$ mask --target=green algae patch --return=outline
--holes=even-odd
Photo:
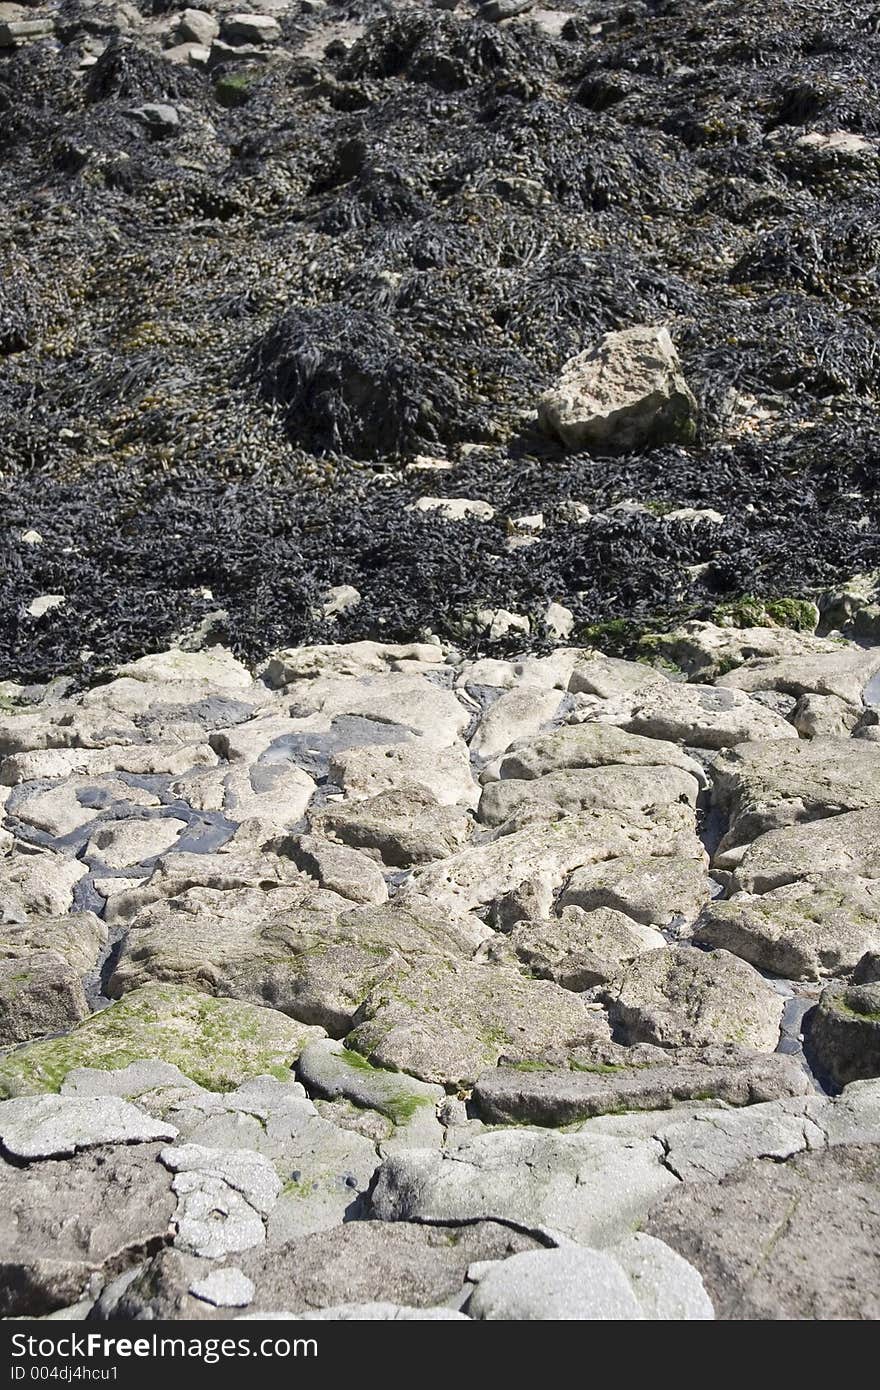
[[[58,1091],[68,1072],[78,1067],[120,1069],[139,1059],[159,1060],[176,1065],[186,1075],[209,1090],[231,1090],[249,1077],[268,1073],[282,1080],[291,1080],[291,1068],[305,1045],[324,1035],[323,1030],[298,1023],[278,1011],[233,1000],[213,998],[188,987],[156,983],[144,986],[86,1020],[64,1037],[32,1043],[0,1057],[0,1097]]]
[[[811,600],[790,598],[761,599],[751,595],[744,595],[738,599],[718,606],[712,611],[711,620],[721,626],[742,628],[759,627],[779,627],[800,632],[815,633],[819,618],[818,608]]]

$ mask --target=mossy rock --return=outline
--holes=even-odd
[[[251,98],[257,80],[254,73],[240,71],[221,75],[215,83],[214,92],[217,100],[224,108],[232,108],[244,106]]]
[[[324,1036],[323,1030],[301,1024],[275,1010],[228,999],[218,999],[187,987],[156,983],[134,990],[117,1003],[94,1015],[63,1037],[37,1042],[8,1053],[0,1059],[0,1096],[57,1092],[68,1072],[77,1067],[118,1069],[145,1058],[174,1064],[185,1074],[209,1090],[231,1090],[249,1077],[267,1073],[285,1081],[292,1080],[291,1068],[306,1044]]]
[[[762,599],[749,595],[743,595],[739,599],[720,605],[713,610],[711,620],[721,626],[744,628],[761,627],[780,627],[799,632],[815,633],[819,618],[818,608],[811,600],[790,598]]]

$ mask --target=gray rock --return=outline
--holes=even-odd
[[[632,1066],[596,1064],[596,1070],[540,1068],[517,1069],[504,1066],[482,1073],[474,1087],[473,1102],[479,1116],[488,1123],[525,1123],[556,1126],[572,1124],[607,1112],[661,1110],[698,1099],[736,1106],[750,1106],[757,1102],[811,1093],[809,1079],[795,1058],[777,1054],[768,1056],[736,1051],[730,1057],[712,1058],[717,1049],[683,1049],[675,1053],[673,1066],[641,1061]]]
[[[652,1139],[636,1140],[601,1134],[591,1136],[524,1130],[487,1131],[472,1137],[455,1135],[439,1155],[423,1150],[389,1157],[380,1169],[372,1195],[372,1212],[384,1221],[465,1222],[489,1218],[507,1221],[527,1231],[545,1227],[585,1244],[601,1246],[629,1234],[658,1196],[678,1182],[662,1164],[662,1146]]]
[[[738,689],[721,689],[716,686],[672,685],[655,692],[651,691],[622,707],[620,718],[613,707],[607,711],[620,723],[633,732],[647,736],[683,742],[694,747],[720,749],[756,740],[781,739],[797,739],[797,733],[783,717],[750,698]]]
[[[154,1059],[177,1065],[186,1075],[216,1090],[230,1089],[251,1074],[272,1073],[286,1077],[305,1043],[323,1034],[302,1025],[275,1010],[212,997],[185,987],[158,983],[132,992],[122,1001],[93,1015],[64,1037],[31,1043],[0,1058],[0,1095],[21,1095],[56,1090],[65,1076],[80,1066],[112,1069],[125,1066],[134,1058]]]
[[[704,852],[693,831],[693,813],[689,807],[673,806],[659,809],[653,816],[628,817],[602,810],[582,812],[551,823],[538,822],[508,833],[489,844],[471,846],[436,864],[418,867],[399,893],[403,900],[425,901],[438,908],[463,912],[489,904],[538,877],[558,889],[566,876],[579,867],[633,854],[690,857],[702,861]]]
[[[233,1308],[246,1307],[253,1301],[255,1290],[254,1283],[235,1266],[227,1266],[213,1271],[201,1279],[195,1281],[190,1287],[190,1292],[197,1298],[216,1307],[223,1308]]]
[[[652,638],[652,646],[661,655],[683,670],[691,681],[711,681],[731,669],[757,658],[770,659],[838,654],[841,646],[807,632],[779,626],[738,627],[695,621],[687,623],[667,634],[660,634]]]
[[[368,745],[342,750],[330,756],[329,779],[342,787],[349,799],[361,799],[384,791],[408,787],[419,787],[429,790],[441,805],[475,805],[478,791],[472,775],[466,747],[462,744],[455,744],[447,748],[436,749],[412,742],[383,745]]]
[[[86,858],[111,868],[124,868],[151,860],[168,850],[186,828],[186,822],[172,817],[159,817],[148,819],[110,821],[96,828],[84,851]]]
[[[353,848],[365,850],[390,867],[405,868],[447,857],[467,843],[472,827],[471,817],[462,808],[440,805],[430,791],[420,787],[405,787],[380,793],[367,799],[323,808],[310,816],[312,828],[317,835],[330,836]]]
[[[443,1307],[421,1308],[411,1308],[401,1305],[383,1302],[360,1304],[340,1304],[333,1307],[303,1314],[289,1314],[275,1311],[272,1315],[273,1319],[286,1318],[290,1320],[303,1320],[307,1321],[322,1320],[453,1320],[468,1321],[467,1316],[452,1309]]]
[[[880,1143],[880,1081],[867,1079],[852,1082],[846,1086],[841,1094],[814,1115],[814,1119],[824,1132],[829,1145],[844,1143],[862,1144],[867,1143]]]
[[[285,897],[285,889],[267,895],[253,889],[233,894],[194,889],[176,898],[152,905],[137,916],[127,936],[107,989],[114,998],[156,977],[203,986],[254,1003],[269,1003],[307,1024],[320,1024],[337,1036],[348,1031],[361,1004],[386,975],[408,961],[470,955],[488,933],[478,920],[438,913],[419,903],[353,908],[340,897],[317,889]]]
[[[810,693],[836,696],[850,704],[861,704],[863,691],[871,678],[880,670],[880,649],[866,650],[845,643],[824,655],[791,656],[779,659],[755,659],[719,677],[717,686],[743,691],[776,690],[798,697]]]
[[[800,697],[790,717],[792,724],[802,738],[835,737],[848,737],[857,726],[864,711],[860,706],[842,700],[838,697],[813,694],[807,694]]]
[[[694,921],[710,896],[709,880],[702,863],[692,858],[637,857],[630,856],[580,868],[573,872],[557,899],[560,909],[572,905],[589,912],[602,908],[613,909],[644,925],[668,926],[677,920]]]
[[[208,47],[219,32],[219,23],[213,15],[203,10],[188,8],[181,13],[177,23],[177,35],[179,40],[183,42],[189,42]]]
[[[275,19],[268,15],[251,13],[238,13],[225,16],[222,22],[222,31],[224,38],[234,43],[268,44],[276,42],[281,36],[280,27]]]
[[[693,938],[697,944],[726,949],[757,967],[788,979],[813,980],[851,973],[866,951],[880,948],[880,882],[843,874],[829,874],[778,887],[760,895],[737,893],[729,900],[710,903],[695,928]]]
[[[480,6],[478,12],[478,18],[486,22],[498,23],[502,21],[524,13],[533,8],[534,0],[486,0]]]
[[[171,1089],[178,1090],[198,1089],[195,1082],[174,1065],[154,1059],[144,1059],[115,1070],[103,1070],[95,1068],[79,1067],[68,1072],[61,1084],[61,1094],[83,1097],[98,1096],[120,1096],[126,1099],[135,1099],[151,1091]]]
[[[565,907],[558,918],[522,922],[513,929],[508,939],[510,951],[538,978],[552,980],[568,990],[582,991],[612,978],[624,964],[644,951],[663,948],[666,944],[660,932],[641,925],[613,909],[600,908],[588,913],[576,907]]]
[[[504,967],[435,956],[418,961],[413,969],[386,976],[361,1005],[346,1043],[375,1064],[410,1073],[424,1081],[455,1085],[471,1083],[485,1068],[496,1064],[501,1055],[539,1057],[548,1047],[574,1048],[597,1035],[608,1035],[603,1021],[588,1012],[578,997],[548,981],[525,979],[519,972]]]
[[[622,695],[641,693],[651,689],[663,688],[669,684],[669,677],[662,671],[639,662],[609,657],[591,649],[577,656],[570,673],[567,688],[571,694],[587,694],[606,699]]]
[[[585,723],[562,726],[532,739],[519,742],[510,749],[500,763],[499,774],[501,778],[530,779],[542,778],[551,773],[588,769],[630,767],[676,768],[693,775],[703,787],[706,783],[705,774],[700,764],[677,745],[657,738],[646,738],[605,723]],[[668,688],[668,682],[663,680],[663,689]]]
[[[824,990],[817,1006],[807,1017],[807,1048],[816,1068],[838,1085],[845,1085],[852,1081],[880,1076],[880,982],[861,984],[832,984]]]
[[[57,917],[28,916],[23,922],[0,924],[0,956],[16,957],[32,952],[49,952],[65,961],[77,975],[82,975],[95,966],[99,955],[107,942],[108,933],[105,925],[93,912],[76,912]]]
[[[563,1248],[524,1252],[478,1270],[478,1281],[466,1307],[469,1317],[482,1320],[640,1320],[645,1316],[621,1265],[609,1254],[600,1251],[568,1246]]]
[[[175,1174],[172,1187],[177,1199],[175,1243],[181,1250],[209,1258],[245,1251],[265,1241],[264,1217],[272,1210],[282,1185],[269,1161],[253,1151],[212,1149],[200,1145],[188,1144],[173,1148],[164,1148],[160,1155],[161,1163]]]
[[[358,1053],[351,1051],[338,1042],[328,1040],[313,1044],[303,1052],[298,1062],[297,1075],[312,1095],[332,1099],[342,1097],[361,1107],[371,1109],[389,1118],[395,1125],[413,1129],[428,1128],[429,1132],[437,1129],[436,1108],[445,1098],[443,1087],[436,1085],[429,1085],[403,1073],[385,1071],[372,1065]],[[425,1124],[413,1126],[413,1120],[421,1120]],[[418,1147],[414,1133],[412,1147]]]
[[[133,110],[132,114],[151,131],[160,135],[167,135],[176,131],[181,123],[177,108],[169,104],[163,103],[147,103]]]
[[[509,778],[485,785],[479,804],[478,820],[485,825],[500,826],[526,807],[537,818],[543,811],[548,819],[589,809],[605,809],[627,815],[634,813],[646,816],[659,807],[672,804],[695,805],[699,789],[697,781],[688,773],[673,767],[659,769],[628,766],[559,771],[531,780]]]
[[[398,670],[382,675],[364,675],[357,678],[338,675],[328,675],[308,680],[295,679],[287,697],[289,714],[297,718],[320,713],[328,720],[344,715],[355,716],[397,726],[424,740],[426,745],[435,748],[449,747],[456,744],[470,722],[469,714],[453,693],[428,680],[425,675]],[[291,674],[291,664],[286,662],[282,674]],[[437,649],[431,649],[434,653],[433,661],[439,659]]]
[[[563,695],[556,689],[530,685],[515,685],[503,693],[486,711],[471,741],[471,752],[481,759],[490,759],[503,752],[515,741],[534,734],[556,716]]]
[[[733,874],[734,887],[748,892],[761,893],[813,876],[818,869],[825,874],[838,872],[870,879],[880,878],[880,809],[842,813],[817,822],[793,825],[763,834],[748,847]]]
[[[815,1095],[807,1099],[785,1100],[755,1105],[736,1111],[717,1110],[678,1119],[672,1114],[666,1125],[657,1128],[656,1135],[666,1149],[666,1166],[683,1181],[703,1181],[722,1178],[748,1160],[755,1158],[771,1158],[780,1162],[797,1153],[823,1147],[825,1139],[823,1130],[813,1117],[813,1110],[821,1111],[826,1103]]]
[[[538,402],[539,423],[571,450],[588,449],[599,453],[618,452],[691,436],[698,406],[683,376],[675,349],[667,329],[640,326],[604,335],[597,345],[566,362],[557,381]]]
[[[668,1243],[699,1270],[719,1318],[731,1320],[867,1320],[880,1318],[880,1146],[839,1146],[821,1151],[801,1153],[784,1163],[768,1159],[751,1160],[719,1183],[685,1184],[654,1209],[645,1230]]]
[[[0,1046],[23,1042],[48,1034],[64,1031],[86,1018],[90,1012],[79,973],[54,951],[18,951],[14,956],[0,957]]]
[[[177,1131],[173,1126],[157,1121],[134,1105],[118,1097],[79,1098],[74,1096],[45,1095],[10,1099],[0,1103],[0,1145],[7,1156],[24,1161],[70,1156],[80,1151],[108,1144],[137,1144],[177,1138]]]
[[[105,1268],[112,1275],[147,1249],[159,1247],[169,1237],[175,1204],[171,1189],[171,1176],[156,1160],[158,1145],[121,1146],[97,1149],[61,1161],[49,1160],[20,1167],[0,1162],[0,1201],[5,1219],[0,1225],[0,1313],[4,1316],[41,1316],[73,1304],[84,1296],[92,1276]]]
[[[74,887],[88,871],[87,866],[79,861],[49,850],[31,853],[25,852],[6,855],[0,862],[0,916],[5,921],[21,923],[29,916],[56,917],[67,913],[72,908]]]
[[[725,951],[704,952],[685,947],[642,954],[608,985],[598,986],[598,996],[607,1007],[614,1030],[622,1042],[650,1042],[662,1046],[706,1046],[720,1042],[731,1042],[760,1051],[772,1052],[778,1043],[783,999],[752,967]]]
[[[801,822],[817,820],[844,812],[862,810],[880,805],[880,747],[850,738],[817,738],[809,741],[742,744],[713,759],[713,803],[729,818],[730,826],[714,859],[720,867],[728,867],[725,850],[748,843],[768,831]]]
[[[0,22],[0,48],[16,47],[22,43],[49,36],[54,32],[54,18],[42,16],[34,19],[5,19]]]
[[[351,901],[364,904],[379,904],[388,900],[388,889],[380,868],[366,855],[342,845],[333,843],[316,836],[301,836],[291,842],[288,848],[290,856],[300,869],[316,880],[319,885]]]
[[[639,1232],[628,1237],[612,1248],[611,1253],[627,1275],[645,1319],[654,1320],[710,1320],[714,1318],[714,1310],[699,1272],[666,1244],[648,1235]]]

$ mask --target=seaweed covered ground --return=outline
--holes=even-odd
[[[546,645],[548,602],[571,609],[576,639],[601,629],[606,651],[641,628],[711,611],[744,595],[814,597],[877,565],[880,186],[880,14],[875,1],[794,0],[572,0],[494,23],[462,4],[453,11],[380,0],[266,2],[281,31],[271,45],[215,45],[199,67],[174,50],[179,12],[162,0],[1,8],[46,21],[47,34],[0,50],[0,527],[0,675],[29,682],[70,671],[80,682],[200,627],[250,662],[283,643],[438,635],[471,652]],[[667,325],[702,413],[695,441],[613,459],[569,454],[537,433],[535,403],[565,361],[608,331],[642,323]],[[495,509],[491,521],[407,509],[423,495],[485,500]],[[490,639],[473,613],[501,608],[529,618],[532,629]],[[329,620],[321,612],[328,587],[354,585],[361,602]],[[666,519],[680,508],[710,509],[724,519]]]

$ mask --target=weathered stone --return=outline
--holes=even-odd
[[[823,1147],[825,1135],[810,1111],[826,1106],[824,1100],[812,1095],[808,1099],[776,1101],[752,1106],[735,1112],[715,1110],[680,1118],[671,1115],[666,1125],[657,1128],[656,1134],[666,1148],[666,1166],[683,1181],[703,1181],[722,1178],[750,1159],[767,1157],[782,1161],[797,1153]]]
[[[309,874],[322,887],[351,901],[363,904],[380,904],[388,900],[388,889],[381,870],[372,859],[356,850],[311,835],[298,837],[286,847],[294,863],[305,873]]]
[[[275,42],[281,37],[281,31],[277,21],[268,15],[249,13],[238,13],[225,16],[222,23],[222,31],[225,38],[234,43],[255,44],[266,44]]]
[[[465,1222],[490,1218],[507,1221],[527,1231],[545,1227],[585,1244],[602,1246],[627,1235],[661,1194],[678,1183],[662,1163],[662,1146],[655,1140],[634,1141],[601,1134],[593,1136],[513,1129],[483,1132],[473,1137],[455,1135],[440,1154],[421,1150],[390,1157],[380,1169],[372,1195],[372,1212],[383,1221]]]
[[[693,933],[695,944],[728,950],[758,968],[789,979],[815,980],[850,973],[867,950],[880,949],[880,881],[833,873],[782,886],[759,896],[738,892],[730,900],[713,902],[705,909]]]
[[[452,497],[423,496],[410,505],[408,510],[424,513],[439,513],[443,520],[454,521],[472,519],[483,522],[493,520],[495,513],[491,505],[483,500]]]
[[[591,809],[602,809],[623,814],[651,815],[657,808],[677,804],[694,807],[699,790],[698,782],[688,773],[673,767],[658,769],[629,766],[560,771],[530,780],[508,778],[486,784],[478,808],[478,821],[491,826],[500,826],[526,808],[536,820],[543,815],[550,819]]]
[[[384,745],[369,745],[342,750],[331,756],[329,767],[330,780],[342,787],[350,800],[362,799],[384,791],[408,787],[419,787],[429,790],[441,805],[476,805],[478,789],[472,775],[466,748],[463,744],[455,744],[447,748],[434,749],[417,742]]]
[[[44,1035],[63,1031],[89,1016],[89,1010],[79,973],[58,954],[50,950],[40,951],[22,951],[10,956],[0,957],[0,1046],[24,1042]]]
[[[209,996],[178,985],[152,984],[129,994],[124,1000],[92,1016],[64,1037],[30,1044],[0,1059],[0,1095],[23,1095],[57,1090],[68,1072],[78,1067],[120,1068],[138,1058],[162,1060],[177,1065],[186,1075],[214,1090],[229,1089],[253,1074],[271,1073],[286,1078],[304,1045],[321,1034],[276,1011]]]
[[[311,816],[312,829],[316,834],[333,836],[350,847],[365,850],[389,866],[403,868],[447,857],[467,843],[472,827],[471,817],[462,808],[440,805],[429,790],[418,787],[405,787],[380,793],[367,799],[322,809]]]
[[[607,711],[614,722],[642,735],[682,742],[695,747],[721,749],[744,742],[766,739],[797,739],[797,733],[786,720],[737,689],[721,689],[716,686],[668,685],[661,690],[652,691],[622,705],[619,718],[613,705]],[[604,718],[599,710],[596,717]]]
[[[880,1076],[880,982],[848,985],[834,984],[824,990],[818,1004],[807,1018],[807,1047],[816,1068],[838,1085],[865,1078]]]
[[[5,1154],[15,1159],[28,1160],[66,1157],[83,1150],[116,1143],[130,1144],[175,1139],[178,1131],[172,1126],[159,1122],[127,1101],[115,1096],[84,1098],[72,1096],[43,1095],[39,1096],[24,1096],[0,1102],[0,1143]]]
[[[692,775],[703,786],[707,780],[700,764],[677,745],[657,738],[645,738],[606,723],[584,723],[562,726],[530,740],[524,740],[511,747],[499,766],[500,778],[535,779],[558,772],[623,766],[645,768],[676,768]]]
[[[399,726],[424,739],[429,746],[439,748],[454,745],[468,726],[469,714],[453,694],[432,683],[421,674],[410,675],[403,672],[357,678],[333,676],[294,683],[289,692],[288,712],[296,718],[319,713],[329,719],[343,715],[357,716]]]
[[[880,1080],[867,1079],[849,1083],[842,1093],[813,1115],[815,1122],[824,1132],[829,1145],[844,1143],[849,1144],[880,1143]]]
[[[172,817],[164,817],[139,820],[124,820],[108,822],[95,830],[85,849],[85,857],[112,868],[122,868],[141,863],[159,856],[173,845],[186,826],[186,822]]]
[[[355,1025],[346,1042],[376,1065],[409,1072],[425,1081],[447,1084],[471,1083],[480,1072],[503,1056],[539,1056],[548,1046],[573,1047],[605,1031],[602,1022],[586,1010],[578,998],[548,981],[534,981],[503,967],[434,956],[418,962],[412,969],[387,976],[369,995],[355,1016]]]
[[[91,1276],[102,1269],[113,1275],[145,1252],[156,1250],[169,1238],[174,1207],[170,1174],[156,1161],[159,1145],[118,1146],[90,1151],[62,1161],[48,1160],[21,1168],[0,1162],[0,1204],[5,1215],[0,1227],[0,1313],[4,1316],[39,1316],[75,1303],[86,1291]]]
[[[158,859],[147,879],[134,888],[125,889],[106,905],[104,920],[111,926],[128,926],[142,908],[178,897],[194,888],[204,888],[229,897],[206,900],[206,915],[210,915],[210,904],[226,901],[234,907],[234,889],[259,889],[264,897],[253,902],[262,901],[270,908],[275,900],[268,902],[266,895],[277,888],[288,888],[307,895],[314,887],[300,872],[290,858],[261,849],[256,852],[250,846],[243,852],[235,852],[230,841],[230,851],[213,854],[175,851]],[[281,843],[286,847],[288,838],[281,836]]]
[[[639,955],[616,980],[598,988],[598,997],[606,1004],[615,1033],[623,1042],[649,1042],[664,1046],[705,1046],[728,1040],[759,1051],[773,1052],[778,1042],[783,999],[753,968],[726,951],[703,952],[686,946]]]
[[[601,908],[588,913],[576,907],[565,907],[559,916],[540,921],[527,921],[515,927],[508,939],[511,950],[535,977],[555,981],[566,989],[580,991],[613,978],[622,965],[644,951],[662,948],[666,945],[661,932],[641,925],[613,909]]]
[[[471,752],[481,759],[489,759],[506,750],[514,741],[535,733],[554,718],[559,708],[562,696],[558,690],[525,684],[515,685],[506,691],[492,704],[484,715],[471,741]]]
[[[699,1272],[665,1243],[638,1231],[612,1247],[610,1252],[623,1268],[630,1282],[645,1319],[652,1320],[710,1320],[715,1317],[714,1310]]]
[[[422,1120],[426,1123],[417,1127],[433,1129],[437,1126],[436,1109],[446,1096],[442,1087],[427,1084],[400,1072],[392,1072],[372,1066],[361,1054],[350,1050],[341,1043],[329,1040],[315,1043],[305,1049],[298,1062],[297,1076],[311,1094],[331,1099],[344,1097],[361,1107],[372,1109],[388,1117],[395,1125],[413,1129],[412,1120]],[[418,1145],[413,1134],[413,1147]]]
[[[482,1320],[641,1320],[644,1316],[629,1281],[619,1263],[608,1253],[574,1246],[527,1252],[476,1269],[477,1284],[466,1305],[469,1317]]]
[[[74,887],[87,872],[86,865],[62,854],[48,851],[15,853],[0,859],[0,916],[4,921],[23,922],[28,915],[54,917],[67,913],[72,905]]]
[[[187,651],[176,647],[164,652],[150,654],[118,667],[117,676],[143,682],[158,682],[169,685],[175,681],[201,682],[227,690],[247,690],[252,684],[252,679],[246,668],[236,659],[231,651],[221,646],[215,646],[197,651]]]
[[[713,760],[713,803],[729,817],[730,827],[717,852],[714,861],[722,867],[727,866],[726,850],[744,844],[769,831],[789,825],[880,805],[880,747],[848,738],[816,738],[810,741],[746,743],[721,754]]]
[[[305,1023],[316,1023],[338,1036],[347,1032],[361,1003],[391,970],[432,957],[447,959],[475,950],[488,933],[478,920],[441,915],[420,904],[398,904],[352,909],[347,901],[318,889],[304,892],[282,889],[268,895],[256,890],[243,890],[235,894],[194,889],[178,897],[151,905],[138,915],[129,931],[107,989],[114,998],[155,978],[170,980],[256,1003],[263,1001]]]
[[[236,1308],[248,1306],[253,1300],[255,1292],[254,1283],[235,1266],[227,1266],[216,1270],[191,1284],[189,1291],[197,1298],[218,1308]]]
[[[651,637],[652,648],[681,668],[691,681],[710,681],[730,670],[756,658],[773,659],[795,656],[821,656],[839,652],[839,646],[805,631],[776,626],[739,627],[696,621],[687,623],[669,633]]]
[[[777,690],[797,697],[810,693],[836,696],[850,704],[861,704],[863,690],[870,680],[880,669],[880,649],[866,650],[849,645],[841,645],[824,655],[814,654],[778,659],[755,659],[718,678],[718,686],[741,691]]]
[[[464,911],[486,905],[538,876],[558,888],[569,873],[584,865],[632,855],[688,856],[703,861],[703,850],[693,831],[693,814],[689,807],[674,806],[663,808],[651,817],[624,817],[617,813],[595,810],[572,815],[555,822],[538,822],[500,837],[490,844],[469,847],[436,864],[416,868],[400,892],[404,900],[422,899],[436,906]]]
[[[248,1150],[225,1151],[190,1144],[161,1150],[161,1163],[175,1174],[172,1187],[177,1199],[175,1245],[184,1251],[210,1258],[241,1252],[265,1241],[264,1217],[270,1212],[281,1189],[281,1183],[271,1164],[260,1155]]]
[[[441,1306],[426,1308],[414,1308],[386,1302],[336,1304],[332,1307],[305,1313],[301,1315],[277,1311],[272,1312],[272,1319],[301,1320],[307,1321],[320,1320],[351,1320],[355,1321],[374,1320],[423,1320],[468,1321],[467,1316],[451,1308]],[[262,1313],[254,1317],[260,1321],[266,1316]],[[315,1],[307,0],[307,4]]]
[[[668,926],[677,920],[693,921],[710,897],[710,883],[703,865],[694,858],[665,858],[658,856],[614,859],[574,870],[556,901],[561,909],[572,905],[591,912],[601,908],[614,909],[645,925]]]
[[[762,893],[812,876],[819,870],[825,874],[837,872],[867,878],[880,878],[880,809],[844,813],[816,822],[789,826],[763,834],[747,848],[733,875],[734,886],[744,891]]]
[[[809,1078],[796,1059],[778,1054],[767,1056],[739,1051],[727,1058],[712,1059],[717,1049],[682,1049],[675,1052],[673,1065],[641,1062],[629,1067],[624,1063],[571,1069],[541,1068],[532,1063],[524,1069],[503,1066],[483,1073],[476,1082],[473,1099],[480,1117],[488,1123],[525,1123],[556,1126],[572,1124],[594,1116],[621,1111],[657,1111],[696,1100],[742,1106],[810,1093]]]
[[[815,1153],[802,1153],[783,1163],[768,1159],[751,1160],[718,1184],[706,1182],[682,1186],[653,1211],[645,1229],[673,1247],[700,1271],[719,1318],[734,1320],[868,1320],[880,1318],[880,1146],[842,1146]]]
[[[128,785],[118,777],[74,778],[42,792],[37,792],[16,802],[15,814],[17,819],[55,837],[64,836],[93,820],[114,803],[151,807],[160,805],[159,798],[144,789]]]
[[[356,678],[394,671],[404,662],[416,661],[428,667],[443,663],[444,653],[441,647],[426,643],[386,644],[370,641],[306,646],[281,651],[272,656],[260,674],[270,688],[276,689],[319,678]]]
[[[177,22],[177,35],[183,41],[208,46],[219,32],[219,24],[213,15],[203,10],[189,8],[183,10]]]
[[[574,694],[588,694],[605,699],[668,686],[668,677],[661,671],[640,663],[605,656],[597,652],[590,652],[578,657],[571,671],[567,689]]]
[[[221,1095],[208,1091],[161,1092],[141,1102],[157,1110],[179,1130],[179,1142],[233,1153],[245,1149],[271,1163],[280,1183],[280,1192],[268,1215],[267,1238],[274,1243],[336,1226],[348,1218],[369,1186],[377,1165],[375,1142],[349,1129],[341,1129],[319,1114],[299,1085],[286,1084],[267,1076],[254,1078],[232,1092]]]
[[[618,452],[691,437],[697,412],[697,403],[682,374],[679,360],[667,329],[639,326],[603,335],[597,345],[566,362],[557,381],[538,401],[538,419],[546,431],[559,437],[567,449],[589,449],[599,453]]]
[[[157,1060],[143,1059],[119,1068],[108,1070],[80,1066],[68,1072],[61,1084],[60,1091],[61,1095],[90,1096],[120,1096],[127,1099],[139,1099],[142,1095],[158,1090],[199,1090],[198,1084],[172,1064]]]
[[[280,828],[293,826],[303,817],[317,785],[304,770],[294,764],[265,761],[248,766],[237,764],[201,771],[172,783],[172,792],[198,810],[222,812],[230,821],[237,823],[259,818]]]
[[[802,738],[833,737],[848,737],[857,725],[864,711],[861,707],[842,700],[838,697],[813,694],[807,694],[800,697],[790,717],[791,722]]]

